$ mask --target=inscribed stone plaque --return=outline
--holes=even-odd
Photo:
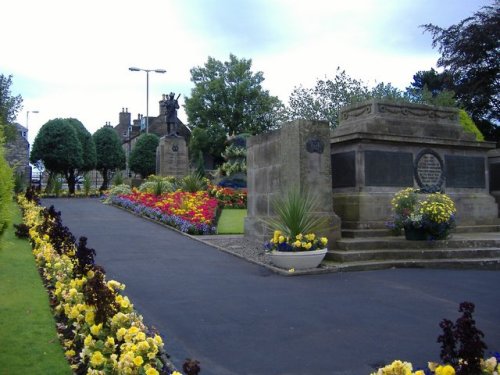
[[[402,152],[376,151],[365,151],[365,186],[396,186],[398,187],[413,186],[413,157],[412,153]]]
[[[485,158],[483,157],[457,156],[451,155],[445,155],[446,183],[447,187],[462,188],[485,188]]]
[[[493,191],[500,191],[500,163],[496,163],[494,164],[490,164],[489,170],[490,182],[490,190]]]
[[[444,181],[443,163],[439,155],[432,150],[426,149],[417,155],[415,163],[415,177],[418,185],[422,188],[440,188]]]
[[[356,187],[356,174],[355,155],[355,151],[351,151],[349,152],[345,152],[333,154],[331,156],[332,178],[332,188],[349,187]]]

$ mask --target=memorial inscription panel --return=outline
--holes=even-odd
[[[398,187],[413,186],[413,154],[406,152],[374,151],[364,151],[365,167],[365,186],[394,186]]]
[[[445,155],[446,175],[446,187],[463,188],[486,188],[485,173],[485,158],[483,157],[457,156],[453,155]]]
[[[332,188],[351,187],[356,187],[356,174],[355,155],[355,151],[350,151],[348,152],[337,153],[331,155],[332,181]]]
[[[443,163],[439,155],[435,152],[431,150],[424,150],[417,156],[415,164],[415,178],[420,188],[440,188],[444,181]]]

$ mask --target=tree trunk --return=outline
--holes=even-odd
[[[108,169],[104,169],[100,171],[102,176],[103,176],[103,181],[101,186],[99,190],[102,191],[106,190],[108,189],[109,181],[109,176],[108,178],[109,173]]]
[[[70,195],[71,195],[75,194],[75,190],[76,178],[73,170],[67,175],[68,191]]]

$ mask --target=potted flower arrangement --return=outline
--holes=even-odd
[[[440,240],[445,239],[449,236],[450,232],[455,226],[456,207],[452,199],[447,195],[439,192],[428,194],[423,193],[421,190],[413,188],[406,188],[396,193],[391,203],[394,214],[393,222],[391,224],[391,228],[398,234],[404,229],[406,239],[411,240]]]
[[[316,199],[306,191],[302,191],[296,188],[293,188],[284,194],[280,194],[272,203],[273,209],[277,217],[264,221],[267,225],[274,229],[273,237],[265,244],[265,248],[269,253],[271,258],[271,262],[278,267],[286,269],[301,269],[314,268],[318,266],[326,255],[328,241],[326,237],[319,237],[315,232],[320,230],[326,227],[326,219],[313,214],[317,209]]]

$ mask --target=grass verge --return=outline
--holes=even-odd
[[[11,223],[0,238],[0,362],[0,373],[10,375],[39,374],[68,375],[72,373],[56,333],[55,323],[49,305],[48,296],[37,270],[28,240],[17,238],[12,224]],[[20,211],[16,204],[12,201],[10,209],[12,223],[18,223],[22,221]]]
[[[244,234],[244,219],[247,215],[247,209],[234,209],[224,208],[219,219],[217,227],[217,234]]]

